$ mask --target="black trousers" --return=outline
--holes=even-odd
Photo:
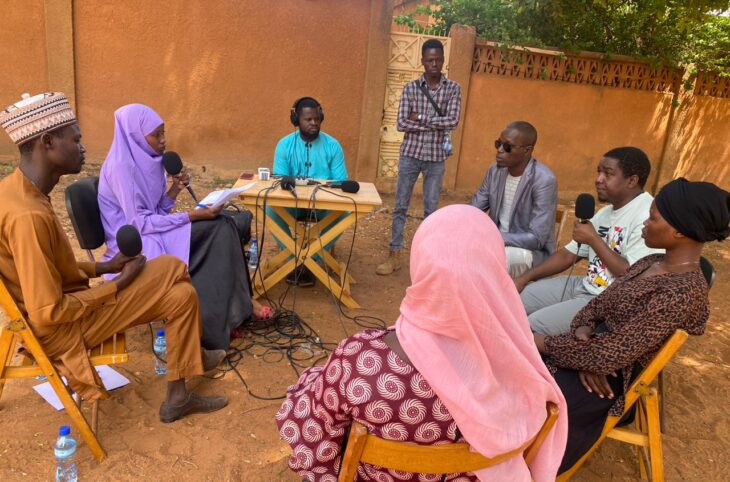
[[[252,289],[244,253],[244,246],[250,237],[251,212],[226,212],[214,220],[197,221],[192,224],[189,263],[189,272],[200,301],[200,311],[203,328],[202,346],[207,349],[228,349],[231,331],[253,316]]]
[[[555,375],[555,379],[567,402],[568,420],[568,439],[565,453],[558,474],[569,469],[586,453],[599,438],[607,418],[609,410],[614,403],[616,399],[603,399],[594,393],[589,393],[580,382],[577,371],[559,368]],[[609,383],[616,397],[623,393],[623,377],[619,371],[618,377],[608,377]]]

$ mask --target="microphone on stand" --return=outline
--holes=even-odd
[[[595,199],[592,194],[586,193],[580,193],[576,199],[575,206],[575,216],[581,224],[586,224],[595,215]],[[578,258],[577,254],[581,247],[581,243],[577,243],[577,252],[573,262],[561,295],[560,301],[563,301],[568,282]]]
[[[294,176],[282,176],[280,184],[282,189],[291,192],[295,199],[297,199],[296,186],[296,181]]]
[[[179,155],[173,151],[166,151],[162,157],[162,161],[165,171],[172,176],[178,175],[183,170],[183,164]],[[187,181],[185,181],[184,185],[187,190],[195,201],[197,203],[199,202],[197,197]]]
[[[117,245],[121,253],[128,257],[134,257],[140,254],[142,250],[142,242],[140,234],[136,227],[132,225],[124,225],[116,232],[116,239]]]
[[[327,183],[322,186],[324,187],[340,189],[344,192],[349,193],[357,193],[361,187],[357,181],[349,180],[345,180],[343,181],[339,181]]]

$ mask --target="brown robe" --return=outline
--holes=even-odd
[[[47,354],[67,378],[72,389],[86,400],[96,400],[101,394],[86,351],[112,335],[136,325],[166,318],[168,380],[175,380],[203,373],[200,345],[201,326],[198,302],[184,263],[171,256],[163,256],[147,263],[137,278],[124,290],[118,292],[116,283],[110,281],[90,289],[89,279],[96,276],[94,263],[76,261],[72,248],[52,207],[49,198],[39,191],[19,169],[0,182],[0,273],[11,295],[27,318],[31,327]]]

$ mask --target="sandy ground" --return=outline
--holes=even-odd
[[[280,402],[253,399],[232,371],[219,380],[195,379],[191,385],[203,393],[228,395],[230,406],[212,415],[194,416],[170,425],[160,424],[157,413],[164,396],[165,380],[154,375],[148,328],[144,326],[127,331],[130,362],[116,367],[132,381],[100,404],[100,438],[109,458],[99,465],[82,442],[77,456],[81,480],[129,480],[292,481],[299,480],[287,469],[288,446],[278,438],[274,416]],[[664,460],[667,481],[704,481],[727,480],[730,469],[730,430],[725,404],[730,396],[730,319],[729,280],[724,275],[730,265],[730,244],[707,247],[706,254],[720,273],[711,294],[712,314],[705,337],[691,338],[668,368],[667,433],[664,438]],[[56,412],[31,389],[37,380],[17,380],[7,383],[0,405],[0,481],[52,480],[54,467],[52,446],[59,426],[69,421],[63,412]],[[353,286],[353,295],[364,308],[347,314],[377,316],[390,325],[397,317],[399,304],[410,279],[406,268],[389,277],[378,277],[373,271],[387,252],[392,196],[384,196],[384,208],[359,222],[350,268],[358,283]],[[309,323],[324,341],[335,342],[361,329],[354,321],[341,315],[327,291],[320,284],[288,294],[284,305]],[[638,480],[638,467],[634,452],[629,446],[608,440],[573,480]],[[285,360],[246,354],[238,368],[254,394],[273,397],[282,394],[295,379],[295,374]],[[199,194],[232,183],[237,173],[194,167],[194,183]],[[51,196],[74,247],[76,243],[63,202],[63,188],[75,179],[66,177]],[[413,236],[421,210],[421,199],[414,197],[407,229],[408,241]],[[352,229],[338,242],[336,257],[346,260],[352,238]],[[442,205],[466,201],[466,196],[448,195],[442,198]],[[90,175],[98,171],[98,166],[89,165],[83,174]],[[0,165],[1,176],[12,171],[12,166]],[[271,293],[277,298],[284,289],[282,284]],[[181,203],[191,206],[183,192]],[[78,259],[85,259],[85,254],[78,249]],[[570,229],[564,230],[563,240],[568,238]]]

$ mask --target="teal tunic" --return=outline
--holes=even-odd
[[[278,143],[275,151],[273,169],[273,174],[279,176],[297,176],[317,179],[341,181],[347,179],[347,171],[343,151],[338,141],[322,131],[315,140],[309,143],[304,141],[297,130],[281,139]]]
[[[294,176],[325,180],[342,181],[348,178],[343,151],[338,141],[333,137],[321,131],[315,140],[309,143],[304,141],[297,130],[281,139],[278,143],[275,151],[273,167],[273,176]],[[289,230],[288,225],[272,209],[266,208],[269,215],[283,230]],[[296,219],[305,219],[309,211],[305,209],[288,209],[287,211]],[[322,219],[330,212],[326,210],[316,210],[316,219]],[[337,239],[326,245],[324,249],[330,249]],[[316,254],[315,259],[320,262],[320,257]],[[322,234],[326,233],[329,229],[324,229]],[[283,247],[281,243],[277,238],[277,243]],[[342,218],[348,214],[343,213]]]

